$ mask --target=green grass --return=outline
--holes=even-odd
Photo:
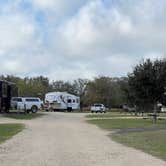
[[[89,120],[87,121],[93,124],[95,124],[102,128],[107,129],[120,129],[133,128],[148,127],[157,126],[161,126],[165,125],[166,127],[166,120],[161,120],[159,121],[158,119],[157,124],[153,124],[151,120],[149,119],[144,120],[146,119],[96,119],[94,120]]]
[[[164,160],[166,160],[166,130],[160,131],[149,131],[124,133],[122,134],[116,133],[117,128],[118,129],[122,129],[121,130],[124,131],[123,129],[134,128],[144,128],[161,126],[166,127],[166,119],[164,120],[159,120],[158,119],[157,124],[153,124],[151,120],[149,119],[97,119],[93,120],[89,120],[87,121],[98,126],[104,129],[111,130],[111,129],[115,131],[116,132],[110,135],[113,139],[114,140],[125,145],[136,148],[155,156],[160,158]]]
[[[116,118],[125,117],[142,117],[141,114],[137,116],[134,115],[134,112],[133,114],[122,112],[123,113],[117,112],[109,112],[105,114],[103,114],[99,113],[95,114],[96,113],[88,115],[85,117],[90,118],[111,118],[118,117]],[[166,113],[161,113],[160,112],[159,117],[166,117]],[[146,113],[145,112],[144,117],[148,117],[148,114]]]
[[[166,131],[164,130],[165,131],[161,131],[145,132],[137,133],[119,134],[114,134],[110,136],[114,139],[112,140],[114,140],[125,145],[139,149],[152,155],[160,158],[166,161]]]
[[[31,114],[26,114],[20,113],[22,114],[18,113],[14,113],[10,114],[5,114],[2,116],[9,118],[17,119],[22,120],[29,120],[43,116],[45,114],[39,113],[34,113],[36,114],[29,113]]]
[[[7,139],[11,139],[10,138],[18,133],[24,129],[24,125],[22,124],[0,124],[0,143],[1,143],[7,140]]]
[[[105,113],[100,114],[102,113],[97,113],[96,115],[96,113],[85,116],[88,118],[104,118],[119,117],[135,117],[135,116],[128,113],[124,113],[114,112],[109,112],[107,113],[103,114]]]

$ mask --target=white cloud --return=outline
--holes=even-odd
[[[63,0],[33,0],[29,1],[33,7],[30,9],[31,14],[24,12],[19,7],[21,0],[14,4],[9,6],[2,12],[6,14],[0,14],[0,45],[1,71],[4,73],[12,73],[24,76],[31,75],[37,75],[42,74],[48,76],[52,79],[62,79],[66,80],[78,78],[78,77],[91,78],[97,75],[102,75],[121,76],[132,70],[132,67],[143,58],[163,58],[166,54],[166,25],[165,21],[166,17],[166,0],[149,0],[139,1],[127,0],[125,1],[121,0],[113,1],[116,3],[110,3],[112,1],[106,0],[108,3],[104,3],[100,0],[73,0],[69,1]],[[17,12],[10,13],[11,6]],[[44,16],[39,14],[41,10]],[[43,21],[40,17],[44,17]]]
[[[18,15],[6,15],[8,16],[2,15],[0,18],[1,22],[0,23],[0,52],[4,54],[6,54],[11,51],[18,50],[23,48],[23,49],[29,45],[28,43],[35,42],[35,26],[25,17]]]

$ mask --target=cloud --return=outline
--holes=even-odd
[[[0,16],[0,21],[1,19],[0,26],[0,37],[1,35],[0,42],[0,53],[1,51],[4,55],[5,54],[11,51],[21,49],[26,47],[28,43],[35,40],[35,28],[33,24],[27,20],[28,19],[24,17],[19,15],[11,15],[6,16],[2,15],[4,16]]]
[[[118,76],[123,76],[132,70],[133,66],[139,62],[144,58],[150,58],[152,59],[165,57],[166,50],[165,46],[166,38],[166,0],[147,0],[141,1],[125,0],[127,1],[119,0],[116,1],[112,0],[85,0],[71,0],[70,2],[65,0],[34,0],[26,1],[18,0],[14,2],[10,0],[10,3],[4,2],[1,8],[0,17],[1,21],[0,26],[0,46],[1,70],[2,74],[17,74],[21,76],[34,76],[42,74],[52,79],[61,79],[66,80],[75,79],[79,77],[88,78],[92,78],[97,75]]]
[[[62,17],[66,16],[68,17],[73,14],[75,14],[80,7],[85,4],[87,0],[72,0],[68,1],[64,0],[30,0],[31,3],[33,8],[37,11],[41,11],[45,14],[47,15],[47,19],[55,20],[59,20],[63,18]]]

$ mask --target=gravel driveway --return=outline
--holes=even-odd
[[[20,121],[26,124],[26,129],[22,132],[15,136],[10,140],[1,145],[0,146],[0,166],[166,166],[166,162],[162,161],[140,151],[135,150],[124,146],[114,142],[107,136],[109,133],[85,122],[84,114],[70,113],[47,113],[46,115],[40,118],[29,121]],[[20,122],[15,120],[4,119],[3,120],[1,116],[0,121],[3,122]]]

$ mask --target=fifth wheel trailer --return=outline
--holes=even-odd
[[[2,80],[0,80],[0,112],[8,112],[10,108],[10,102],[12,97],[16,97],[18,94],[18,90],[15,84],[13,83]]]
[[[50,92],[45,95],[45,103],[46,109],[47,111],[58,110],[66,110],[70,111],[80,109],[80,97],[76,96],[72,94],[70,94],[66,92]]]

